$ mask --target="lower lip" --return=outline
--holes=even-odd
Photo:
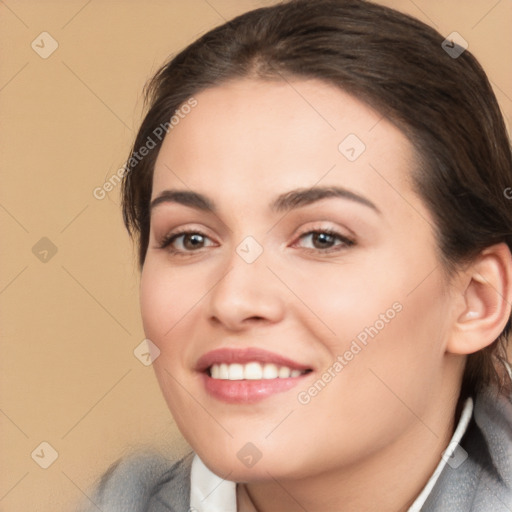
[[[235,381],[220,379],[213,379],[207,374],[203,372],[203,382],[208,393],[217,399],[229,403],[247,404],[258,402],[273,395],[289,390],[302,382],[303,378],[310,374],[304,374],[299,377],[255,380],[243,380]]]

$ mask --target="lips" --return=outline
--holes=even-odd
[[[229,349],[225,348],[212,351],[201,357],[197,362],[196,369],[201,375],[207,393],[219,400],[229,403],[247,404],[256,402],[275,394],[289,390],[300,382],[311,372],[312,368],[280,355],[260,349],[253,348],[241,349]]]

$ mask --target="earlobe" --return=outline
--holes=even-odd
[[[462,311],[455,320],[453,332],[447,346],[447,351],[454,354],[469,354],[479,351],[494,342],[502,332],[511,314],[512,292],[512,257],[507,244],[501,243],[485,249],[463,273],[463,299]]]

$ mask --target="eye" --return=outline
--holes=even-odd
[[[175,232],[168,235],[164,238],[160,244],[160,248],[168,250],[173,253],[187,253],[194,252],[208,246],[215,245],[209,237],[199,231],[190,231]]]
[[[328,252],[340,250],[355,244],[353,240],[335,231],[323,229],[321,230],[314,230],[306,232],[299,237],[299,242],[302,242],[311,247],[304,247],[308,250],[324,252]]]

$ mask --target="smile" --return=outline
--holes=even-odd
[[[211,378],[216,379],[231,380],[229,381],[271,379],[296,378],[308,372],[308,370],[301,370],[295,369],[285,366],[281,366],[271,363],[262,364],[255,361],[244,364],[235,363],[231,364],[224,363],[218,364],[213,364],[208,370]]]
[[[227,403],[240,404],[253,403],[262,400],[275,394],[284,392],[294,387],[314,370],[302,364],[268,351],[256,348],[232,349],[223,348],[215,350],[206,354],[200,358],[195,368],[201,374],[205,390],[212,397]]]

